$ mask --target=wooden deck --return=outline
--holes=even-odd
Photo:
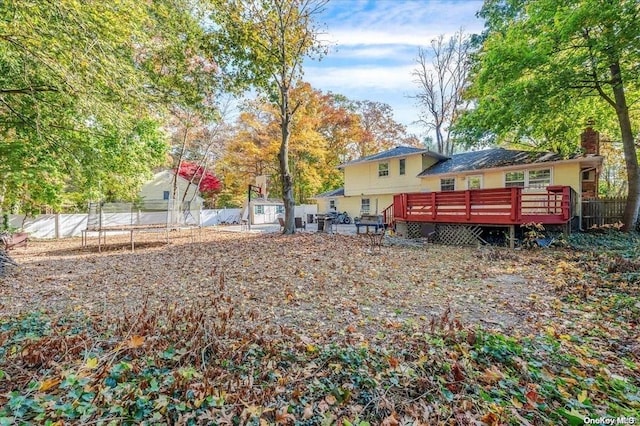
[[[496,225],[519,225],[530,223],[561,225],[567,223],[573,216],[572,189],[568,186],[550,186],[545,190],[533,191],[525,191],[521,188],[503,188],[421,193],[404,193],[394,195],[393,204],[383,211],[385,223],[390,224],[396,221],[459,224]]]

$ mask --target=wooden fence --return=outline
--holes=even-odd
[[[622,221],[624,211],[626,203],[626,198],[622,197],[618,198],[602,198],[582,201],[582,229],[588,229],[594,226],[601,226],[607,224],[612,224]]]

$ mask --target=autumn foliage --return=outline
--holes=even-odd
[[[219,179],[214,174],[207,170],[202,168],[200,165],[192,162],[182,161],[178,174],[185,179],[188,180],[194,184],[199,185],[199,190],[206,198],[217,193],[222,189],[222,185]]]
[[[359,236],[300,233],[292,237],[211,232],[199,243],[175,242],[168,246],[148,246],[130,254],[127,237],[113,237],[102,255],[77,248],[78,241],[37,242],[15,255],[21,266],[0,283],[0,424],[77,424],[360,425],[476,425],[481,426],[583,424],[584,417],[638,417],[640,347],[637,330],[639,313],[638,239],[584,239],[570,249],[518,250],[432,246],[420,250],[388,241],[381,251],[372,254],[366,238]]]

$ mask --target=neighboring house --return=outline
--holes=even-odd
[[[364,214],[380,214],[393,203],[393,194],[498,188],[522,187],[524,192],[542,190],[548,186],[569,186],[577,193],[576,207],[579,215],[580,199],[597,197],[598,175],[603,159],[599,154],[599,134],[589,127],[583,134],[581,140],[584,154],[565,159],[556,154],[545,152],[534,152],[497,148],[458,154],[448,157],[427,150],[408,147],[399,147],[343,164],[338,167],[344,171],[344,188],[320,194],[315,197],[320,213],[334,208],[339,211],[346,211],[353,216]]]
[[[143,204],[158,210],[167,210],[170,200],[174,199],[173,195],[174,187],[174,172],[167,170],[155,174],[152,179],[144,184],[139,192],[139,196]],[[190,210],[198,210],[202,208],[204,201],[199,193],[197,184],[189,184],[189,181],[177,175],[177,187],[175,199],[181,203],[184,197],[185,202],[190,202]]]

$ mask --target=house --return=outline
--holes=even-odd
[[[167,210],[171,200],[173,200],[174,182],[175,175],[173,171],[165,170],[155,174],[151,180],[143,184],[138,194],[143,204],[151,209],[158,210]],[[199,210],[202,208],[204,201],[199,192],[197,183],[194,184],[180,176],[177,176],[177,187],[175,199],[180,202],[184,201],[189,203],[189,209],[194,210]]]
[[[378,214],[393,202],[393,195],[397,193],[423,191],[422,180],[418,175],[424,170],[440,161],[445,161],[447,157],[425,149],[411,147],[399,146],[389,150],[342,164],[338,167],[344,172],[344,187],[336,190],[325,192],[314,197],[318,206],[318,213],[327,212],[334,209],[338,211],[346,211],[353,217],[357,217],[363,214]]]
[[[542,193],[550,198],[545,189],[550,188],[557,192],[561,188],[571,188],[575,193],[570,200],[561,200],[575,204],[571,214],[580,215],[580,199],[597,197],[598,173],[603,159],[599,154],[599,134],[589,127],[584,132],[581,139],[583,153],[566,159],[549,152],[535,152],[497,148],[458,154],[448,157],[423,149],[408,147],[399,147],[343,164],[338,167],[344,171],[344,188],[320,194],[315,197],[320,213],[334,208],[339,211],[345,211],[354,216],[365,214],[381,214],[394,204],[394,196],[401,194],[419,193],[426,194],[478,190],[517,188],[519,201],[523,194]],[[435,206],[433,211],[422,216],[421,220],[437,222]],[[394,218],[406,218],[404,213],[396,212]],[[399,203],[400,208],[412,207]],[[506,189],[500,197],[507,195]]]

